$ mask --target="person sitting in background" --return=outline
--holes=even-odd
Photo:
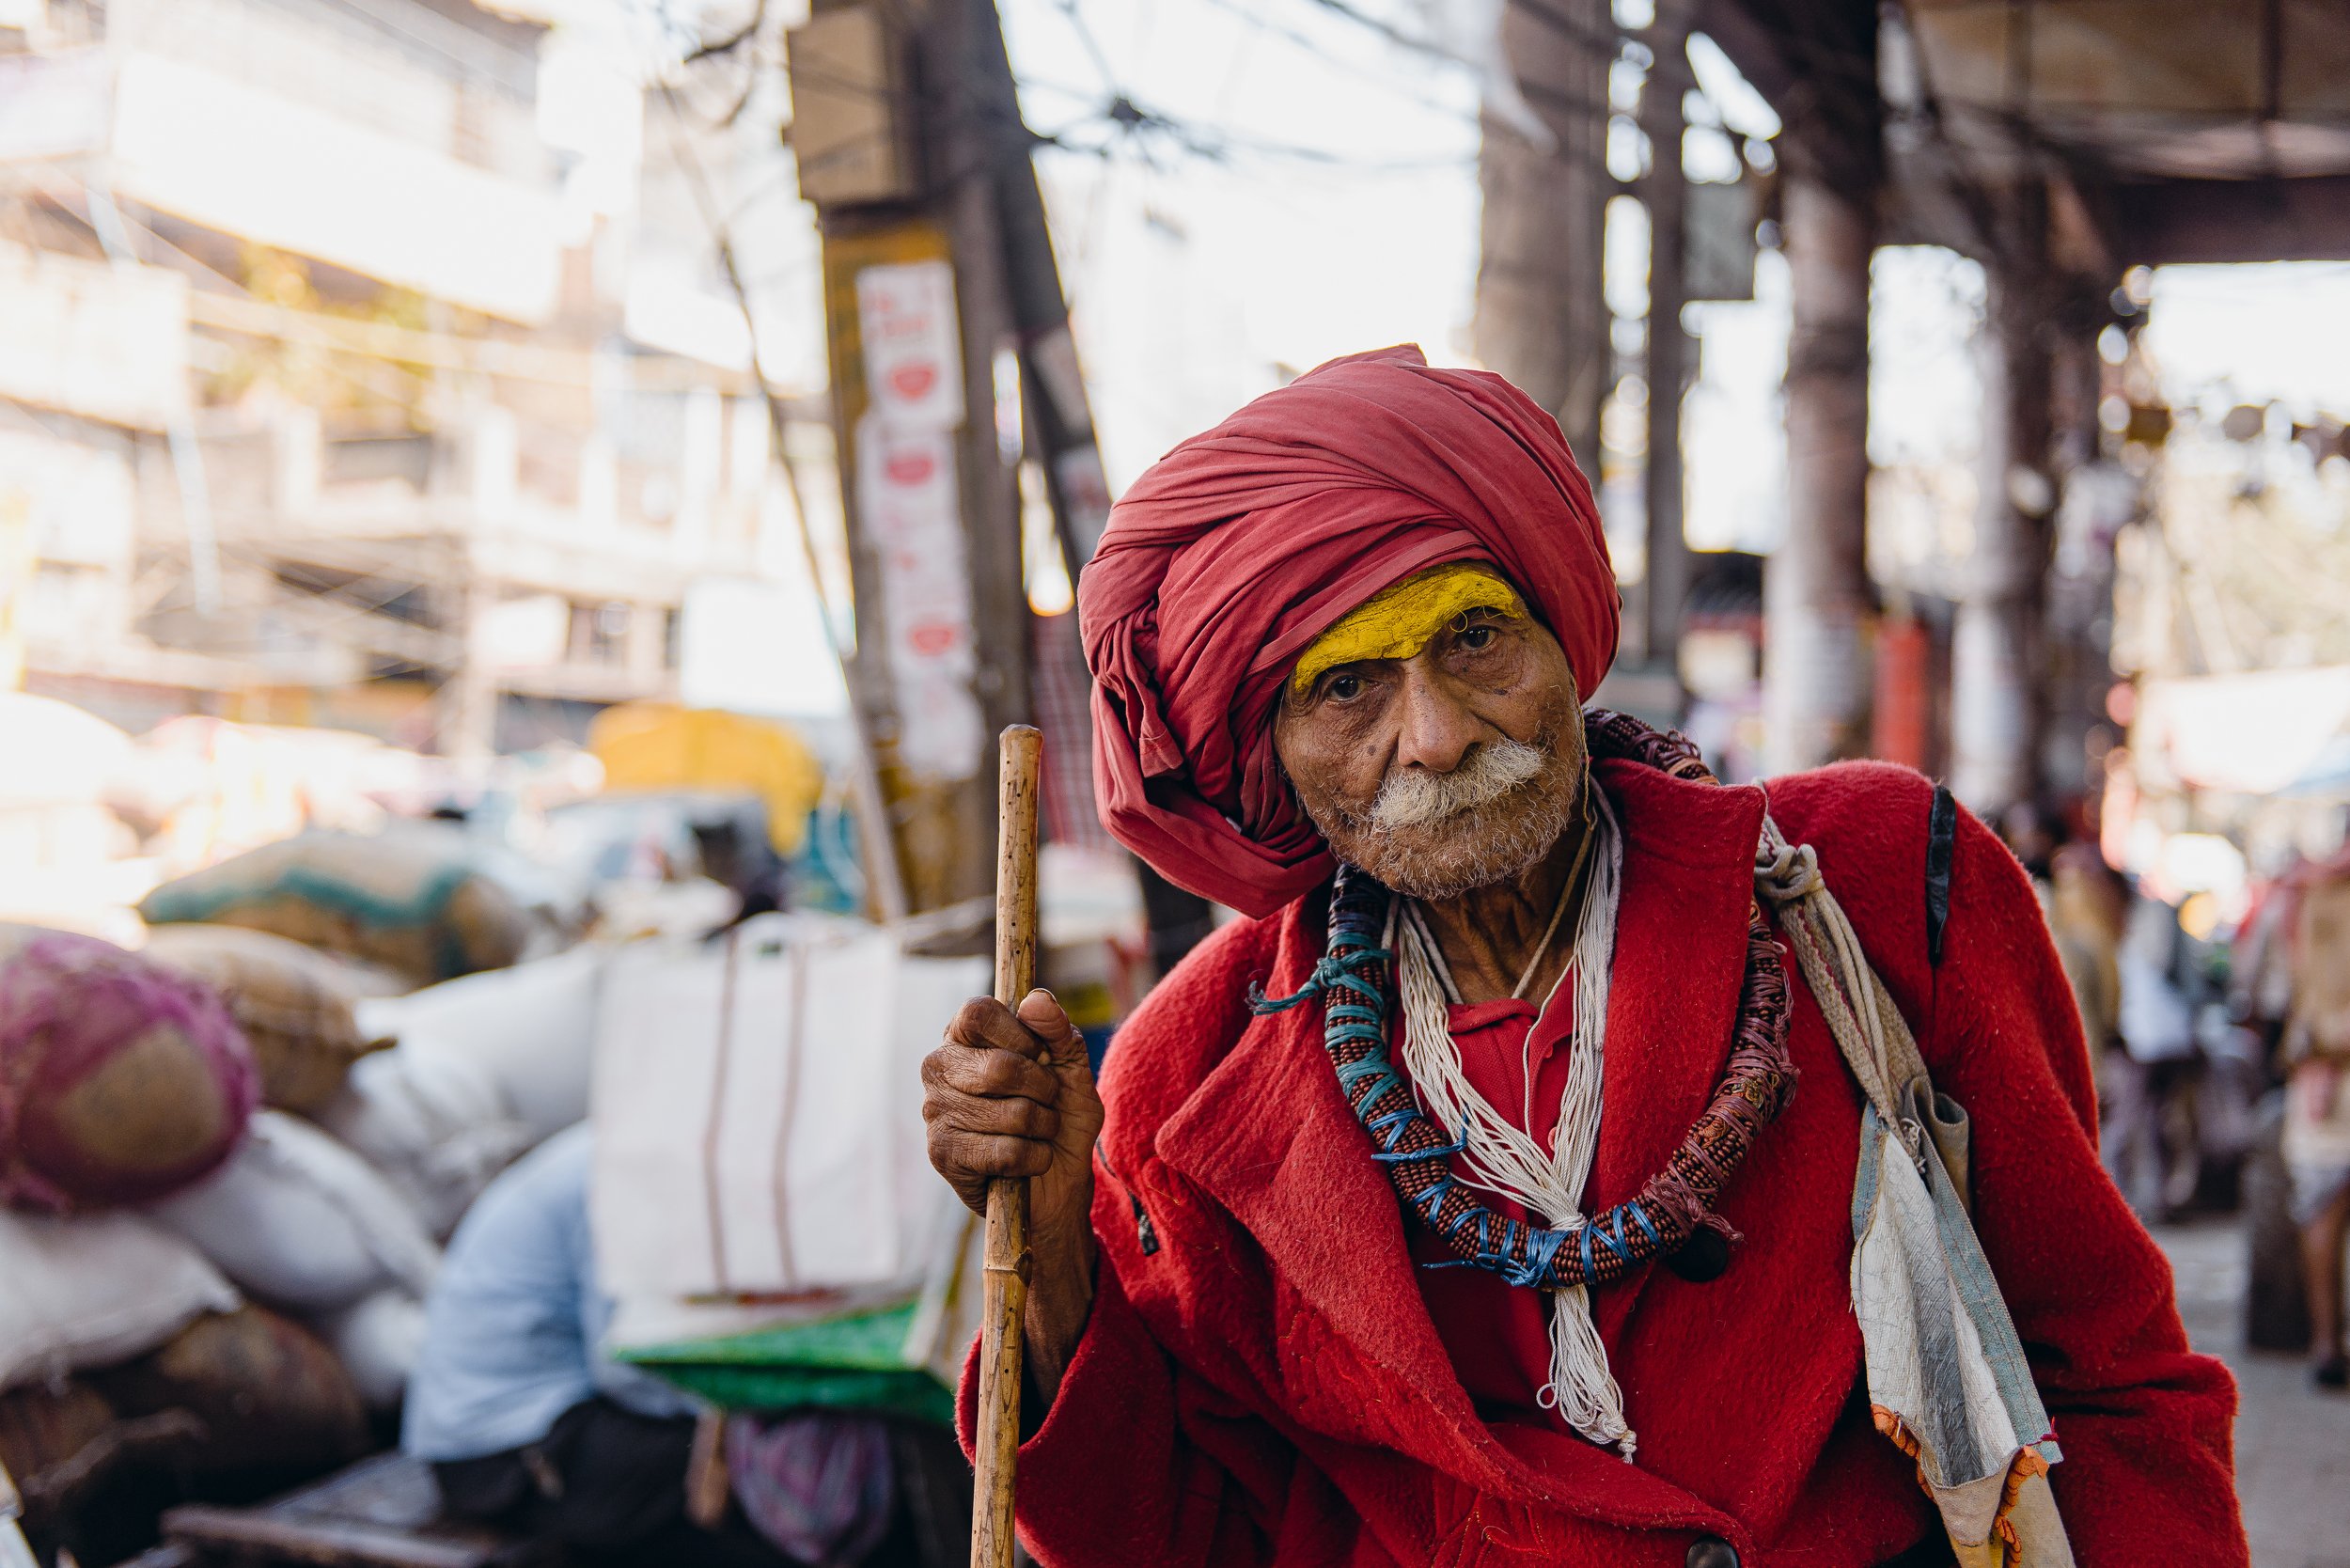
[[[402,1437],[405,1451],[431,1465],[447,1513],[556,1539],[578,1560],[658,1562],[667,1568],[767,1568],[784,1560],[739,1524],[721,1533],[699,1529],[685,1518],[686,1480],[698,1407],[682,1390],[601,1353],[613,1305],[597,1287],[588,1206],[592,1131],[584,1123],[557,1135],[500,1176],[474,1205],[453,1237],[428,1305],[426,1341],[409,1383]]]

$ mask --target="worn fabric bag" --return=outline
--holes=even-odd
[[[52,1212],[84,1211],[152,1200],[181,1189],[220,1167],[236,1146],[259,1098],[260,1081],[249,1044],[216,995],[193,980],[96,938],[65,932],[40,932],[0,957],[0,1203]]]
[[[207,923],[251,928],[384,966],[420,986],[515,963],[523,957],[532,936],[532,918],[491,870],[492,853],[446,824],[406,823],[374,836],[316,830],[266,845],[163,884],[142,900],[139,913],[149,924]]]
[[[370,1441],[362,1400],[338,1359],[309,1329],[288,1318],[249,1303],[232,1311],[202,1316],[149,1355],[90,1373],[90,1381],[120,1414],[151,1419],[176,1410],[195,1419],[192,1431],[169,1451],[173,1466],[200,1474],[223,1474],[251,1467],[283,1466],[334,1466],[367,1452]]]
[[[0,1209],[0,1391],[26,1383],[57,1382],[73,1370],[108,1366],[155,1348],[204,1313],[232,1311],[241,1300],[233,1286],[196,1248],[133,1213],[53,1216]]]
[[[352,1064],[382,1043],[364,1037],[353,1016],[357,1000],[403,984],[387,972],[344,960],[267,932],[228,925],[168,924],[152,929],[143,954],[148,960],[203,983],[218,994],[252,1047],[260,1078],[263,1104],[284,1110],[311,1113],[331,1100],[342,1087]]]
[[[2073,1568],[2074,1560],[2046,1473],[2061,1456],[2008,1310],[1969,1219],[1968,1125],[1964,1108],[1934,1089],[1913,1035],[1822,877],[1810,846],[1790,846],[1767,818],[1755,869],[1758,890],[1775,906],[1805,979],[1865,1097],[1853,1215],[1852,1300],[1862,1332],[1869,1393],[1875,1425],[1916,1461],[1920,1481],[1937,1507],[1960,1568]]]

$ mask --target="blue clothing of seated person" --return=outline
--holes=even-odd
[[[598,1287],[588,1215],[592,1130],[584,1123],[557,1135],[501,1175],[478,1200],[453,1236],[428,1304],[425,1342],[410,1380],[401,1438],[404,1450],[431,1464],[446,1513],[558,1539],[576,1560],[771,1568],[784,1560],[736,1520],[720,1532],[700,1530],[684,1518],[684,1488],[696,1421],[696,1402],[658,1378],[610,1358],[603,1346],[614,1306]]]

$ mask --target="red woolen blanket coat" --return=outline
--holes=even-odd
[[[1638,1466],[1554,1431],[1480,1419],[1436,1337],[1406,1258],[1404,1214],[1323,1055],[1319,1007],[1252,1018],[1244,996],[1252,980],[1281,996],[1303,982],[1324,944],[1316,897],[1271,917],[1227,927],[1168,977],[1120,1032],[1108,1062],[1093,1218],[1102,1245],[1093,1315],[1054,1403],[1017,1461],[1019,1530],[1046,1568],[1438,1563],[1679,1568],[1699,1535],[1725,1538],[1747,1568],[1870,1568],[1931,1535],[1936,1521],[1905,1459],[1871,1426],[1847,1281],[1859,1097],[1792,962],[1798,1092],[1732,1181],[1721,1212],[1747,1236],[1721,1278],[1694,1284],[1653,1265],[1595,1294],[1596,1318],[1639,1437]],[[1942,964],[1928,964],[1922,884],[1930,791],[1913,772],[1849,763],[1771,784],[1768,807],[1792,841],[1808,842],[1919,1040],[1937,1084],[1971,1112],[1978,1223],[2066,1455],[2052,1476],[2080,1568],[2234,1568],[2248,1561],[2232,1485],[2232,1382],[2218,1362],[2188,1352],[2165,1261],[2098,1166],[2091,1072],[2066,983],[2024,874],[1981,823],[1962,815]],[[1624,828],[1623,882],[1591,1213],[1625,1199],[1663,1162],[1701,1109],[1729,1049],[1762,790],[1683,783],[1624,762],[1598,768]],[[970,1440],[975,1380],[965,1375],[963,1428]]]

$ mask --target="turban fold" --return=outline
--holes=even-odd
[[[1269,722],[1283,682],[1301,653],[1328,628],[1382,590],[1434,565],[1485,561],[1523,592],[1563,647],[1580,694],[1588,698],[1606,671],[1617,644],[1619,598],[1595,504],[1554,419],[1493,373],[1430,368],[1417,348],[1400,347],[1334,361],[1251,402],[1214,430],[1182,443],[1146,472],[1119,502],[1078,588],[1086,658],[1095,678],[1096,789],[1105,827],[1171,882],[1259,917],[1272,914],[1330,874],[1331,856],[1277,764]]]

